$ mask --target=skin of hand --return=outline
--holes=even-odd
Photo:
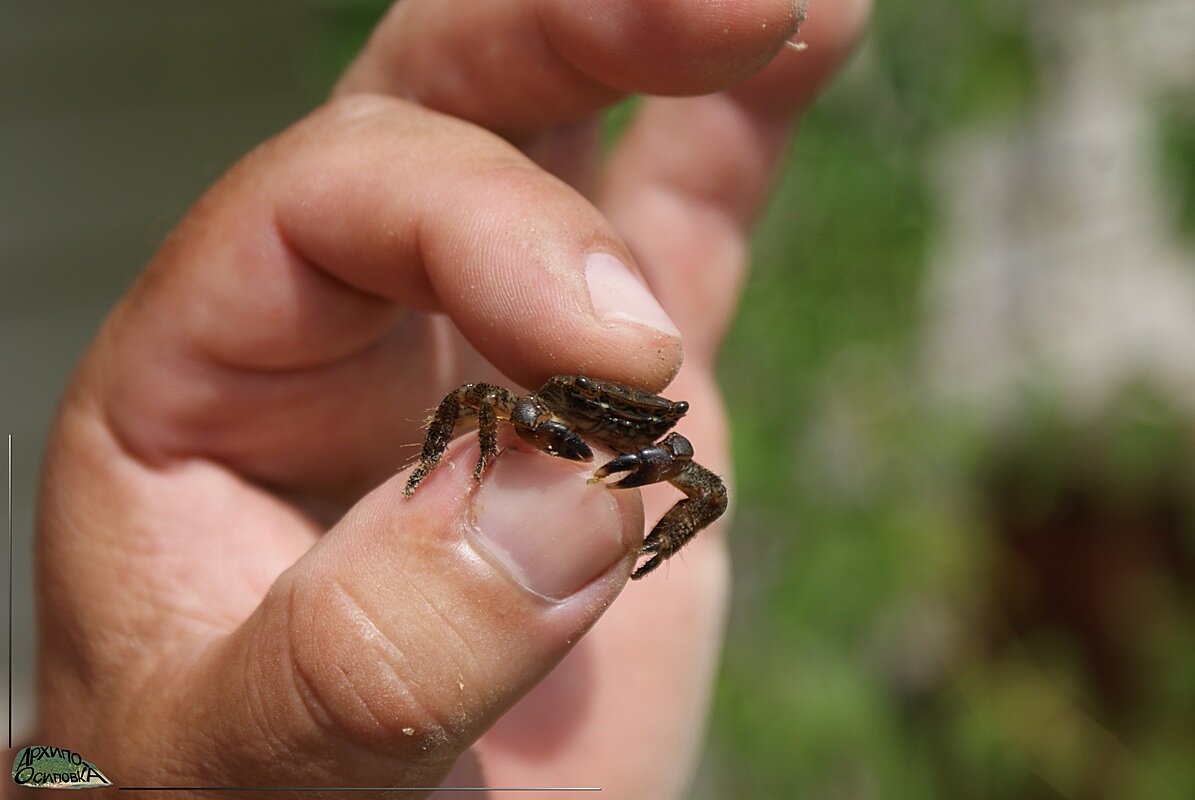
[[[726,426],[711,369],[745,272],[748,235],[796,118],[856,39],[868,10],[859,2],[816,2],[798,36],[810,46],[801,54],[782,47],[796,23],[792,0],[612,2],[481,0],[469,5],[403,0],[383,20],[326,105],[241,160],[194,206],[102,328],[65,395],[47,453],[38,518],[39,722],[33,741],[77,750],[121,786],[595,786],[607,797],[679,797],[695,771],[729,589],[721,521],[648,579],[627,585],[644,528],[679,498],[669,486],[615,492],[586,482],[594,466],[549,458],[510,441],[479,487],[470,479],[477,437],[460,437],[410,501],[401,492],[428,410],[458,384],[482,380],[534,388],[551,374],[578,373],[641,386],[692,404],[680,426],[704,465],[728,474]],[[614,152],[599,158],[596,114],[630,91],[672,96],[647,98]]]

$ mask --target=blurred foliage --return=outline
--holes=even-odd
[[[754,271],[721,368],[736,436],[736,599],[699,797],[1119,798],[1195,796],[1195,766],[1183,757],[1195,744],[1192,661],[1195,652],[1195,610],[1172,569],[1194,550],[1195,509],[1180,502],[1192,464],[1192,437],[1176,411],[1133,390],[1098,421],[1081,423],[1050,397],[1025,397],[1021,431],[982,430],[957,409],[943,409],[925,396],[916,356],[926,255],[938,219],[925,178],[944,137],[963,126],[1011,118],[1030,109],[1037,85],[1023,3],[974,2],[878,3],[870,40],[850,70],[805,118],[774,205],[758,230]],[[1056,525],[1034,530],[1064,562],[1043,576],[1011,556],[998,505],[1012,489]],[[1170,537],[1171,559],[1142,557],[1141,572],[1114,582],[1116,559],[1130,557],[1105,541],[1067,538],[1102,526],[1111,541]],[[1170,174],[1184,177],[1191,161],[1189,116],[1166,127]],[[1134,689],[1127,717],[1103,706],[1111,689],[1096,680],[1111,667],[1099,659],[1115,661]],[[1110,580],[1120,595],[1082,584],[1060,600],[1066,613],[1050,615],[1049,595],[1035,580]],[[1147,626],[1124,600],[1144,584],[1159,596]],[[1044,595],[1038,617],[1014,613],[1034,590]],[[1113,641],[1095,647],[1080,622],[1103,625]],[[1096,560],[1085,573],[1067,558]]]
[[[1176,222],[1189,243],[1195,243],[1195,103],[1190,96],[1168,98],[1158,113],[1158,132],[1159,174],[1172,193],[1176,208]]]
[[[937,135],[948,126],[1022,110],[1035,93],[1036,77],[1027,30],[1025,0],[968,0],[964,2],[893,0],[875,5],[868,46],[877,63],[869,75],[869,87],[860,89],[864,96],[882,91],[889,95],[880,109],[887,112],[886,123],[923,134],[914,141]],[[869,126],[880,121],[868,113]],[[897,136],[908,136],[908,131],[897,131]]]
[[[1010,797],[1041,781],[1022,765],[992,765],[983,745],[973,757],[959,731],[971,718],[945,670],[952,622],[944,607],[957,604],[982,567],[985,545],[968,515],[966,478],[952,471],[970,441],[964,424],[932,414],[919,386],[915,351],[927,246],[937,221],[925,175],[934,145],[954,125],[1017,111],[1033,97],[1034,83],[1020,6],[994,2],[879,3],[869,42],[851,69],[805,118],[773,206],[758,230],[754,270],[724,356],[722,374],[734,423],[738,485],[734,547],[738,591],[712,725],[711,764],[702,777],[701,797],[996,797],[995,776],[1008,776]]]
[[[720,368],[735,432],[735,601],[704,762],[694,794],[701,798],[1139,798],[1194,796],[1195,605],[1182,580],[1195,548],[1195,510],[1188,501],[1195,439],[1185,416],[1142,387],[1132,387],[1098,419],[1079,422],[1049,394],[1026,396],[1022,414],[996,433],[929,399],[917,363],[926,257],[939,218],[925,177],[938,145],[959,126],[1011,118],[1034,103],[1037,80],[1024,0],[891,0],[876,6],[870,38],[849,70],[806,116],[755,242],[755,265]],[[320,3],[330,36],[319,69],[332,76],[354,53],[387,2]],[[1195,116],[1167,116],[1160,151],[1183,204],[1184,225],[1195,226]],[[607,121],[611,140],[635,111],[633,99],[612,110]]]
[[[348,66],[367,39],[374,26],[392,4],[393,0],[307,0],[307,5],[316,12],[319,25],[323,33],[319,38],[318,46],[312,49],[307,73],[313,88],[323,94],[330,90],[337,76]]]

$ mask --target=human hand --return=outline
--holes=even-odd
[[[393,469],[415,451],[426,410],[457,384],[480,380],[534,387],[552,373],[583,373],[659,390],[677,376],[669,395],[693,405],[681,427],[704,464],[726,473],[726,437],[711,367],[743,277],[747,235],[795,117],[848,47],[861,21],[855,4],[820,5],[800,33],[811,49],[777,56],[795,15],[789,0],[753,0],[737,4],[506,2],[459,5],[410,0],[396,5],[337,88],[337,98],[241,161],[187,215],[105,325],[67,392],[50,445],[39,513],[40,741],[78,750],[121,785],[158,786],[601,786],[606,797],[668,797],[682,792],[697,754],[727,594],[727,567],[717,524],[611,607],[629,576],[645,517],[636,494],[586,484],[590,469],[511,448],[496,461],[480,489],[470,484],[476,437],[459,440],[411,501]],[[648,101],[605,165],[597,161],[595,114],[628,91],[714,96]],[[672,489],[644,491],[651,522],[678,498]]]

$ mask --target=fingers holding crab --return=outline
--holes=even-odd
[[[425,411],[442,397],[443,386],[500,374],[529,386],[544,376],[590,364],[599,374],[651,387],[662,387],[679,367],[681,344],[675,328],[633,271],[631,256],[603,217],[573,189],[539,169],[511,145],[482,129],[394,98],[357,96],[334,101],[253,152],[219,181],[186,216],[112,320],[104,342],[112,356],[93,362],[112,392],[105,411],[132,452],[157,461],[198,456],[214,459],[288,495],[341,505],[393,473],[396,451],[417,439]],[[549,428],[538,433],[570,444]],[[318,436],[295,437],[295,430],[316,431]]]

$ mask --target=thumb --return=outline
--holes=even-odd
[[[438,786],[455,762],[500,715],[545,676],[612,601],[628,579],[644,525],[637,492],[615,492],[587,481],[591,467],[508,448],[493,462],[480,487],[471,478],[478,450],[474,440],[461,440],[409,501],[402,496],[404,476],[397,476],[367,496],[306,555],[279,578],[253,616],[207,659],[193,699],[193,729],[207,732],[201,780],[214,786]]]

